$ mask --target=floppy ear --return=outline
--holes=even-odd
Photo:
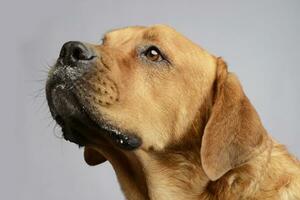
[[[90,147],[85,147],[84,150],[84,158],[87,164],[93,166],[100,164],[106,161],[107,159],[103,156],[97,151]]]
[[[206,125],[202,139],[201,152],[201,160],[204,171],[211,180],[216,180],[230,170],[243,164],[263,150],[268,138],[266,132],[261,123],[258,115],[246,96],[245,95],[239,82],[235,75],[228,73],[226,63],[221,58],[217,58],[217,71],[216,76],[214,100],[211,114]]]

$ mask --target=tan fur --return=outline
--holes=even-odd
[[[300,199],[300,163],[289,154],[285,148],[270,137],[262,125],[258,115],[250,102],[245,95],[237,77],[233,74],[228,72],[226,63],[220,58],[213,56],[178,33],[172,28],[162,25],[158,25],[150,27],[131,27],[115,30],[106,34],[102,45],[90,45],[100,57],[97,64],[93,70],[85,76],[84,82],[77,87],[82,101],[95,120],[100,120],[99,116],[113,123],[122,129],[134,132],[143,142],[141,147],[133,151],[122,150],[105,140],[98,140],[92,145],[85,148],[85,157],[88,164],[95,165],[101,163],[106,159],[110,162],[115,170],[122,189],[127,199],[132,200],[139,200],[143,199],[160,200],[172,199],[181,200],[224,200],[247,199],[251,200],[262,199]],[[154,65],[143,61],[139,56],[138,49],[150,44],[158,46],[167,56],[171,64],[160,64]]]

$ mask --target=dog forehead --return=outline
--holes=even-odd
[[[104,40],[113,40],[132,37],[135,35],[136,35],[146,28],[142,26],[130,26],[132,27],[127,27],[123,28],[115,29],[109,31],[104,34]]]
[[[115,44],[121,44],[129,42],[134,42],[143,40],[146,41],[163,41],[168,37],[173,37],[180,38],[184,37],[180,34],[174,29],[166,25],[162,25],[160,24],[158,25],[154,25],[149,27],[141,26],[133,26],[117,29],[115,29],[106,33],[103,38],[103,41],[112,45]]]

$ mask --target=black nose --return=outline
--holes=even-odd
[[[92,50],[87,46],[80,42],[76,41],[69,41],[64,44],[60,52],[59,59],[61,59],[64,65],[69,65],[75,64],[80,61],[85,61],[92,60],[95,56]]]

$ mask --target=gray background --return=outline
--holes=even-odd
[[[264,0],[250,1],[157,1],[153,0],[143,1],[62,1],[58,0],[46,1],[2,1],[0,7],[1,35],[0,39],[1,71],[0,85],[1,89],[0,108],[1,137],[0,190],[0,199],[44,200],[65,199],[79,200],[86,199],[105,199],[110,200],[123,199],[113,171],[109,163],[94,167],[89,167],[83,162],[82,149],[59,138],[60,131],[50,117],[44,95],[44,85],[49,65],[53,64],[63,43],[70,40],[81,40],[98,44],[103,33],[113,28],[131,25],[147,25],[159,23],[169,24],[214,54],[222,56],[229,64],[230,70],[236,72],[241,80],[248,96],[258,111],[267,130],[276,138],[287,146],[291,152],[300,157],[299,140],[300,108],[299,59],[300,37],[300,1],[268,1]]]

